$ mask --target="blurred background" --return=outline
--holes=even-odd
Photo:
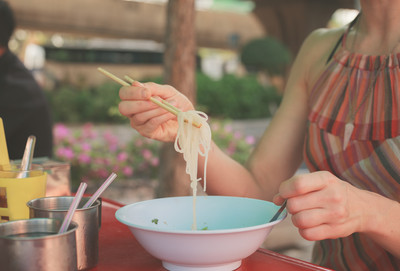
[[[8,1],[15,13],[18,27],[9,45],[12,51],[17,54],[42,87],[51,106],[54,123],[54,156],[46,158],[68,165],[72,193],[81,181],[86,181],[93,190],[112,172],[117,172],[118,178],[102,195],[125,204],[161,196],[189,194],[188,181],[185,174],[179,171],[180,160],[166,159],[174,155],[171,146],[143,138],[130,128],[129,121],[118,113],[118,91],[120,87],[97,71],[97,67],[102,67],[121,77],[128,75],[136,80],[169,83],[184,91],[196,104],[197,109],[209,114],[213,138],[221,148],[238,161],[244,163],[280,103],[290,67],[305,37],[313,30],[322,27],[335,27],[345,25],[357,15],[359,7],[358,0],[152,0],[68,0],[64,1],[42,0],[12,0]],[[309,261],[312,243],[302,239],[291,224],[289,218],[272,232],[264,247],[295,257]],[[171,55],[171,49],[176,47],[175,56],[191,47],[194,61],[187,62]],[[189,68],[176,75],[171,72],[173,65]],[[179,22],[181,13],[194,25]],[[175,173],[168,173],[167,167],[174,169]],[[302,167],[299,172],[307,170]]]

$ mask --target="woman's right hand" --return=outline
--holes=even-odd
[[[171,86],[167,85],[161,85],[154,83],[142,83],[135,81],[132,86],[126,87],[122,87],[119,92],[119,95],[121,99],[119,106],[120,113],[130,119],[131,126],[139,132],[143,136],[161,141],[168,142],[174,141],[177,133],[178,125],[176,116],[155,104],[149,100],[151,96],[157,99],[164,99],[176,107],[183,111],[193,110],[195,108],[188,98]]]

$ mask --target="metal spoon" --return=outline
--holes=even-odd
[[[284,202],[275,214],[270,220],[269,222],[272,222],[276,220],[280,215],[285,208],[286,208],[287,200],[284,201]]]
[[[25,149],[20,169],[21,171],[17,176],[17,178],[24,178],[28,177],[28,172],[27,172],[30,168],[31,167],[34,150],[36,139],[36,137],[32,135],[30,136],[29,136],[27,140]]]

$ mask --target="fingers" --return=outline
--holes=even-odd
[[[125,116],[130,117],[133,115],[141,113],[146,113],[141,117],[137,120],[141,123],[147,121],[147,118],[156,116],[157,115],[165,113],[166,111],[149,101],[135,100],[137,101],[124,101],[124,100],[119,103],[119,110],[121,114]],[[140,120],[143,119],[142,121]]]
[[[299,230],[300,235],[307,240],[311,241],[315,241],[327,239],[334,239],[348,236],[354,232],[350,224],[322,224],[315,227],[300,229]]]
[[[315,172],[307,174],[297,175],[282,183],[279,189],[279,193],[281,197],[285,198],[289,198],[321,190],[328,186],[335,177],[331,173],[327,172]]]
[[[345,220],[350,216],[346,209],[340,206],[335,206],[335,208],[333,209],[321,207],[303,210],[296,213],[292,214],[292,221],[295,226],[301,229],[309,228],[311,227],[315,227],[322,224],[339,224],[346,221]]]
[[[174,88],[170,86],[153,83],[141,83],[136,81],[130,86],[121,88],[119,94],[121,101],[119,104],[119,110],[121,114],[129,118],[132,126],[135,129],[142,135],[150,138],[166,142],[174,141],[175,139],[178,127],[176,116],[165,109],[154,103],[154,99],[158,100],[163,99],[183,111],[192,110],[193,106],[189,99],[180,93]]]
[[[281,205],[286,199],[293,198],[308,194],[312,192],[315,192],[324,188],[329,184],[329,177],[324,175],[330,175],[330,173],[320,172],[316,173],[312,173],[300,175],[297,175],[285,181],[280,185],[278,194],[274,196],[273,201],[276,205]],[[323,177],[320,176],[323,175]]]
[[[144,87],[140,86],[135,86],[133,85],[129,87],[125,86],[121,88],[120,87],[119,95],[121,100],[148,100],[151,96],[151,91]]]
[[[177,118],[172,114],[168,112],[164,111],[162,112],[164,113],[154,113],[159,111],[158,108],[157,110],[149,111],[139,114],[134,115],[130,118],[131,126],[137,130],[141,132],[141,134],[147,136],[151,133],[152,133],[157,129],[161,126],[160,125],[168,121]]]
[[[142,83],[134,81],[131,86],[127,86],[121,87],[120,92],[119,92],[121,100],[148,100],[152,96],[158,96],[164,99],[167,99],[177,94],[179,92],[174,88],[167,85],[161,85],[151,82],[146,83]]]
[[[292,215],[292,222],[298,228],[301,235],[308,240],[320,240],[330,238],[344,237],[356,231],[360,228],[361,217],[356,207],[353,206],[350,201],[359,191],[347,183],[339,179],[329,172],[316,172],[314,173],[296,176],[282,183],[279,189],[279,193],[274,198],[274,203],[279,204],[286,199],[288,212]]]

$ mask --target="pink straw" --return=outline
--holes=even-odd
[[[85,190],[86,190],[87,184],[83,182],[82,181],[75,196],[71,204],[67,213],[61,226],[58,233],[64,233],[67,229],[68,228],[74,214],[76,210],[79,203],[80,202]]]
[[[98,189],[92,196],[85,204],[82,208],[87,208],[91,206],[104,191],[112,182],[117,176],[115,173],[111,173],[111,174],[107,179]]]

